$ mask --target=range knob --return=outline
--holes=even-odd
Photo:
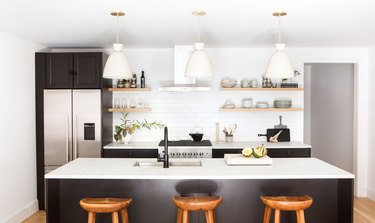
[[[203,156],[205,154],[201,152],[200,151],[199,156]]]
[[[187,156],[186,155],[185,151],[184,153],[182,153],[183,156]]]
[[[192,153],[188,153],[188,156],[192,156]]]

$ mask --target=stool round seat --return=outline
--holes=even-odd
[[[85,198],[81,200],[80,199],[80,204],[83,209],[87,211],[88,211],[88,223],[95,223],[96,219],[96,214],[99,213],[112,213],[112,223],[119,223],[119,217],[118,212],[122,213],[121,214],[122,223],[129,223],[128,211],[127,210],[128,206],[131,204],[132,200],[131,198]]]
[[[264,214],[263,223],[269,223],[271,215],[272,209],[274,209],[274,223],[280,223],[280,219],[281,211],[296,211],[297,223],[305,223],[304,210],[310,207],[313,203],[313,199],[309,196],[304,196],[262,196],[260,197],[262,201],[265,205],[265,209]]]
[[[222,197],[173,197],[173,201],[177,207],[184,210],[193,211],[197,211],[201,210],[205,211],[208,210],[212,210],[219,206],[222,201]]]
[[[313,199],[309,196],[261,196],[261,199],[264,204],[272,208],[272,209],[276,209],[284,211],[290,211],[303,210],[308,208],[312,205],[313,201]]]
[[[80,203],[81,207],[85,210],[89,212],[104,213],[109,213],[121,210],[122,209],[129,206],[132,200],[131,198],[85,198],[80,201]]]
[[[214,210],[219,206],[222,201],[222,197],[220,196],[214,196],[210,197],[173,197],[173,201],[174,203],[177,207],[178,208],[177,219],[176,223],[189,223],[189,211],[205,211],[206,221],[206,223],[215,223],[215,217]]]

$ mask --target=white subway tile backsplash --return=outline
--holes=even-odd
[[[152,110],[148,113],[133,113],[129,115],[130,119],[154,121],[161,121],[169,127],[169,135],[173,138],[189,137],[189,132],[196,126],[203,127],[204,137],[215,141],[215,123],[219,122],[222,129],[232,123],[238,124],[238,129],[234,136],[236,141],[253,140],[266,140],[257,136],[258,133],[265,133],[267,128],[271,128],[279,122],[279,115],[283,115],[283,123],[290,127],[292,140],[303,141],[303,112],[238,112],[234,113],[228,112],[219,112],[219,108],[223,106],[227,98],[233,101],[240,107],[244,97],[252,97],[254,106],[257,101],[266,101],[273,105],[274,98],[288,98],[292,99],[294,107],[303,107],[303,92],[243,92],[219,91],[220,80],[225,77],[237,78],[238,84],[242,78],[257,79],[261,83],[261,75],[269,55],[255,53],[233,49],[234,50],[222,50],[208,49],[207,52],[214,70],[214,77],[212,81],[212,90],[208,92],[158,92],[161,80],[173,81],[173,50],[158,49],[138,50],[127,50],[128,58],[137,58],[131,60],[133,69],[138,71],[145,70],[147,85],[152,88],[152,92],[114,92],[114,100],[124,98],[128,101],[141,99],[147,101]],[[135,133],[133,141],[159,141],[163,136],[163,130],[142,130]],[[121,113],[113,113],[114,124],[120,124]],[[159,62],[155,63],[155,57],[149,54],[157,56]],[[299,77],[299,83],[303,83],[303,78]],[[225,134],[221,133],[222,140]],[[221,62],[225,59],[226,63]]]

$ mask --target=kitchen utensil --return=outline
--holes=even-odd
[[[226,109],[234,109],[235,107],[236,106],[232,104],[230,105],[224,105],[223,108]]]
[[[216,123],[216,143],[224,143],[224,141],[220,140],[220,123]]]
[[[224,138],[226,139],[225,142],[228,143],[233,143],[233,135],[228,135]]]
[[[286,129],[288,128],[284,129],[281,130],[283,130],[278,137],[278,142],[289,142],[290,140],[290,129]],[[269,142],[271,137],[273,137],[280,132],[281,129],[267,129],[267,133],[265,134],[258,134],[258,137],[266,136],[267,137],[267,141]]]
[[[228,135],[233,135],[233,134],[236,130],[237,129],[237,125],[233,123],[229,126],[229,128],[230,134]]]
[[[128,103],[126,98],[122,98],[122,108],[127,108],[128,107]]]
[[[286,129],[287,127],[287,125],[283,125],[282,122],[282,116],[279,116],[280,123],[278,124],[280,125],[274,125],[274,128],[277,129]]]
[[[223,79],[221,83],[222,87],[227,88],[232,88],[236,86],[237,84],[237,80],[227,79]]]
[[[222,107],[225,109],[231,109],[235,108],[235,103],[231,100],[229,99],[225,101],[225,105]]]
[[[238,84],[235,82],[224,82],[223,84],[222,82],[222,87],[227,88],[232,88],[236,86]]]
[[[264,109],[265,108],[269,108],[269,103],[267,102],[259,101],[258,103],[257,101],[256,108],[259,108]]]
[[[253,102],[252,98],[246,98],[242,99],[242,107],[245,108],[251,108],[253,106]]]
[[[114,107],[117,108],[121,108],[120,103],[120,99],[118,98],[117,97],[114,101]]]
[[[245,79],[241,80],[241,87],[244,88],[248,88],[249,86],[249,81]]]
[[[204,135],[203,133],[203,129],[199,127],[195,127],[192,129],[192,133],[189,134],[193,139],[195,142],[199,142],[202,141],[203,135]],[[201,130],[200,132],[195,130],[199,129]]]
[[[277,108],[290,108],[292,105],[292,100],[284,99],[276,99],[278,100],[274,100],[274,107]]]
[[[269,138],[269,141],[272,143],[277,143],[278,142],[278,138],[279,136],[283,131],[284,130],[280,130],[275,136]]]
[[[257,88],[258,86],[258,81],[256,80],[251,80],[250,83],[250,87],[253,88]]]

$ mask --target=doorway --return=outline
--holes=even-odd
[[[322,160],[352,173],[354,172],[353,155],[354,157],[354,84],[355,64],[337,63],[312,63],[310,64],[305,64],[305,77],[304,82],[305,90],[304,101],[305,105],[304,118],[304,136],[305,142],[312,145],[312,156]]]

